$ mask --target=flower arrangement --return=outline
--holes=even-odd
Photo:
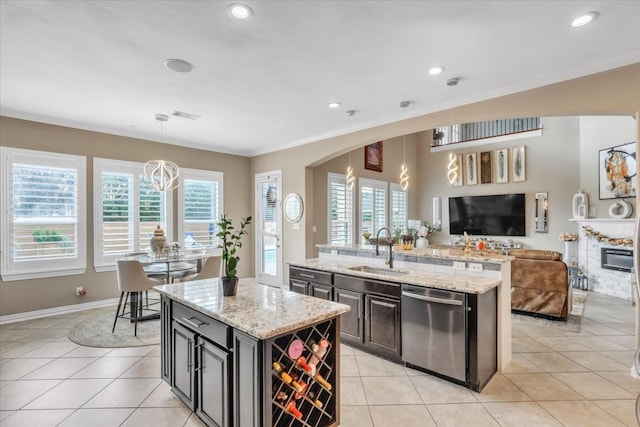
[[[578,235],[577,233],[561,233],[559,237],[559,240],[562,241],[577,241],[579,236]]]
[[[427,237],[438,229],[436,227],[426,222],[418,229],[417,233],[418,237],[421,237],[425,238]]]

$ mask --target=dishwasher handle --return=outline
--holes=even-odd
[[[440,298],[421,295],[416,294],[403,291],[402,296],[410,298],[417,299],[425,301],[449,305],[462,306],[464,301],[447,299]]]

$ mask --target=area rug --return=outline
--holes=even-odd
[[[546,326],[579,333],[582,316],[584,311],[588,293],[583,291],[574,289],[572,292],[572,309],[566,320],[558,320],[516,313],[512,313],[512,325],[515,326],[521,325],[525,326],[530,325]]]
[[[138,322],[137,332],[137,336],[134,336],[134,324],[127,319],[118,319],[114,333],[111,332],[115,314],[115,306],[112,312],[107,312],[99,314],[84,321],[75,326],[68,334],[68,338],[75,343],[84,346],[110,348],[131,347],[155,345],[160,343],[160,319]]]

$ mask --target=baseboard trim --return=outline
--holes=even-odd
[[[20,313],[9,315],[0,316],[0,325],[36,319],[46,317],[82,311],[89,309],[105,307],[115,305],[119,302],[117,297],[112,299],[102,300],[79,304],[57,307]]]

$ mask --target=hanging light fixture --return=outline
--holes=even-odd
[[[160,160],[151,160],[145,163],[143,180],[144,184],[150,188],[160,191],[167,191],[175,189],[179,183],[179,168],[174,162],[166,161],[161,158]],[[156,114],[155,118],[160,122],[161,136],[161,143],[163,136],[163,122],[168,121],[169,117],[165,114]]]
[[[347,168],[346,182],[348,190],[352,190],[354,186],[355,181],[355,177],[353,173],[353,169],[351,165],[351,152],[349,152],[349,164]]]
[[[408,167],[406,165],[406,133],[403,137],[403,163],[401,167],[400,181],[400,185],[403,191],[407,190],[409,183]],[[410,105],[410,101],[404,101],[400,103],[400,107],[404,109]],[[406,120],[406,109],[403,112],[403,121]]]

